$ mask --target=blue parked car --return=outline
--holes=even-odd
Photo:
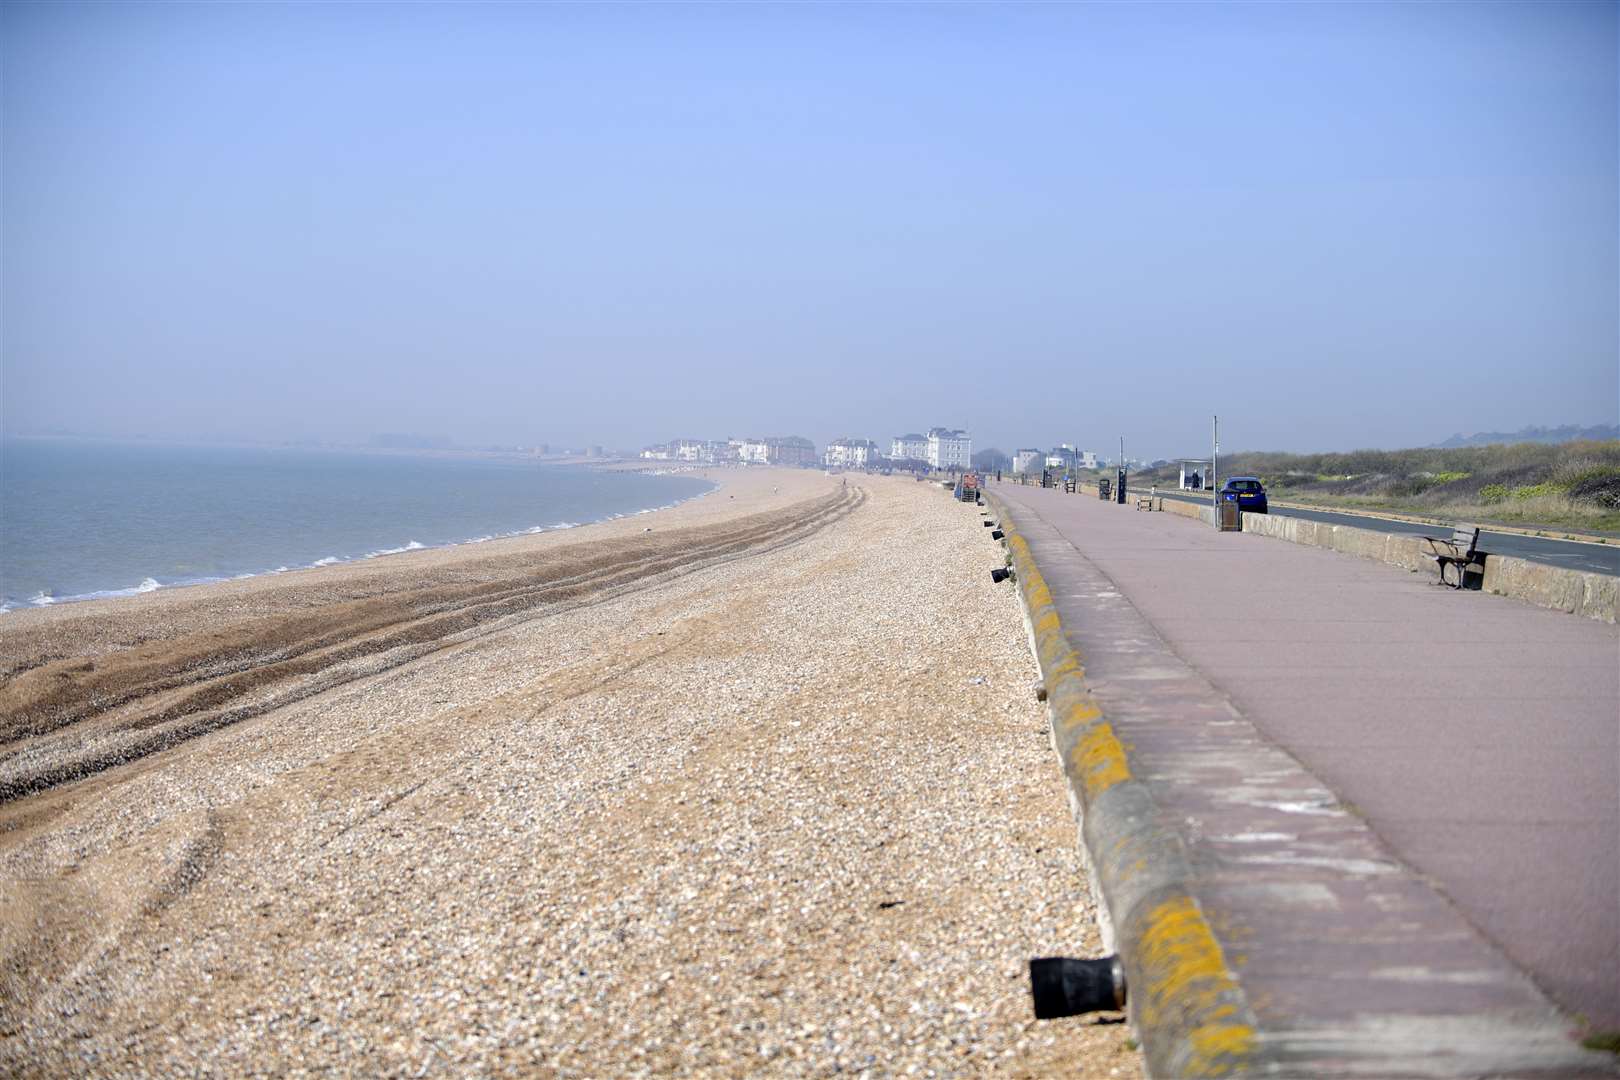
[[[1237,502],[1241,510],[1247,512],[1268,513],[1267,495],[1259,478],[1238,476],[1226,478],[1220,493],[1221,500]]]

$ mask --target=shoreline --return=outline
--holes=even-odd
[[[353,599],[384,596],[421,580],[445,580],[488,572],[506,560],[543,557],[565,547],[636,536],[644,531],[709,525],[785,507],[839,487],[816,470],[694,470],[690,473],[713,484],[710,490],[669,505],[537,533],[520,533],[480,542],[458,542],[287,570],[192,583],[9,609],[0,618],[0,683],[48,656],[91,656],[167,635],[167,630],[203,631],[228,611],[227,619],[291,614],[319,607],[338,596]],[[26,645],[48,635],[50,648],[37,644],[32,658]]]
[[[552,614],[743,555],[761,553],[845,513],[854,493],[816,474],[756,474],[725,486],[725,500],[688,500],[663,511],[629,515],[574,529],[472,545],[409,551],[390,558],[338,564],[286,575],[265,576],[21,612],[0,627],[0,834],[13,800],[107,771],[323,692]]]
[[[710,489],[659,505],[610,514],[586,521],[566,521],[433,543],[423,543],[413,538],[399,547],[380,547],[364,553],[328,555],[309,563],[251,570],[225,575],[215,575],[161,582],[148,573],[137,585],[101,589],[64,596],[55,596],[41,591],[26,599],[0,597],[0,617],[18,612],[97,601],[126,599],[165,590],[194,588],[282,575],[332,566],[349,565],[424,550],[439,551],[583,528],[618,520],[667,511],[718,492],[723,484],[703,469]],[[664,470],[653,475],[685,475],[700,470]]]
[[[741,492],[750,497],[749,510],[758,509],[760,482],[741,482],[743,477],[806,475],[825,480],[821,473],[810,470],[757,469],[744,471],[716,467],[682,470],[678,474],[710,483],[710,489],[657,506],[613,514],[583,522],[566,522],[442,543],[424,544],[411,540],[401,547],[377,549],[363,554],[327,556],[308,564],[250,571],[237,574],[161,583],[149,576],[137,585],[70,596],[0,603],[0,643],[8,633],[36,624],[30,617],[45,613],[104,611],[103,605],[183,595],[188,600],[204,598],[206,590],[223,590],[233,586],[278,583],[292,586],[310,583],[312,573],[380,566],[398,567],[403,556],[499,556],[529,549],[524,544],[544,539],[554,543],[562,535],[572,540],[608,534],[587,532],[643,519],[675,525],[691,518],[680,510],[730,490],[732,499]],[[802,486],[788,482],[785,486],[798,491]]]
[[[662,512],[715,493],[721,486],[717,483],[708,490],[658,506],[611,514],[583,522],[562,522],[438,543],[423,543],[411,538],[404,546],[378,549],[357,555],[330,555],[306,564],[250,571],[224,576],[211,576],[160,583],[153,577],[147,575],[138,585],[59,597],[41,593],[25,601],[0,601],[0,616],[19,611],[92,601],[124,599],[163,590],[197,587],[352,564],[424,550],[437,551],[588,527],[611,521]]]

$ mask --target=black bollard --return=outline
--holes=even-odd
[[[1036,1019],[1052,1019],[1091,1012],[1123,1010],[1126,1003],[1126,988],[1123,968],[1116,955],[1099,959],[1039,958],[1030,960],[1030,978]]]

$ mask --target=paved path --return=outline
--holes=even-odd
[[[1452,998],[1459,1012],[1516,999],[1492,964],[1503,954],[1563,1008],[1601,1028],[1620,1028],[1620,680],[1620,635],[1614,627],[1480,593],[1458,594],[1398,568],[1249,534],[1220,534],[1178,515],[1141,513],[1093,498],[1006,484],[991,487],[1029,538],[1105,713],[1125,723],[1169,699],[1188,716],[1230,703],[1238,720],[1288,752],[1369,825],[1382,854],[1368,859],[1360,838],[1312,835],[1313,843],[1342,845],[1337,857],[1262,852],[1268,834],[1200,817],[1225,812],[1214,806],[1189,811],[1181,823],[1195,866],[1298,862],[1336,863],[1339,911],[1327,910],[1326,919],[1358,917],[1343,900],[1360,867],[1376,877],[1392,852],[1414,891],[1436,885],[1481,940],[1457,944],[1443,979],[1432,965],[1447,913],[1425,906],[1402,934],[1424,996]],[[1148,724],[1134,729],[1135,753],[1148,764],[1194,737],[1220,750],[1214,719],[1179,730]],[[1251,953],[1265,954],[1265,936],[1290,932],[1277,920],[1245,928]],[[1242,976],[1283,986],[1297,957]],[[1162,787],[1165,802],[1192,805],[1197,795],[1173,790],[1173,776]],[[1219,840],[1258,840],[1241,859]],[[1228,887],[1231,919],[1242,922],[1244,902]],[[1322,931],[1307,920],[1293,929],[1306,937]],[[1263,783],[1240,775],[1225,784]]]
[[[1539,537],[1510,532],[1496,532],[1487,527],[1482,528],[1480,547],[1486,552],[1540,562],[1580,571],[1620,575],[1620,543],[1604,544]],[[1273,504],[1270,512],[1280,516],[1291,516],[1380,532],[1407,535],[1436,535],[1443,531],[1439,526],[1352,513],[1284,507]],[[1164,497],[1210,505],[1209,495],[1198,496],[1184,493],[1160,491]]]

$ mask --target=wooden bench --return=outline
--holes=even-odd
[[[1466,573],[1484,574],[1483,552],[1478,551],[1480,527],[1469,524],[1459,524],[1451,537],[1421,537],[1429,546],[1429,555],[1436,561],[1440,577],[1440,583],[1449,585],[1446,579],[1446,567],[1453,566],[1457,567],[1457,580],[1454,588],[1463,589]]]

